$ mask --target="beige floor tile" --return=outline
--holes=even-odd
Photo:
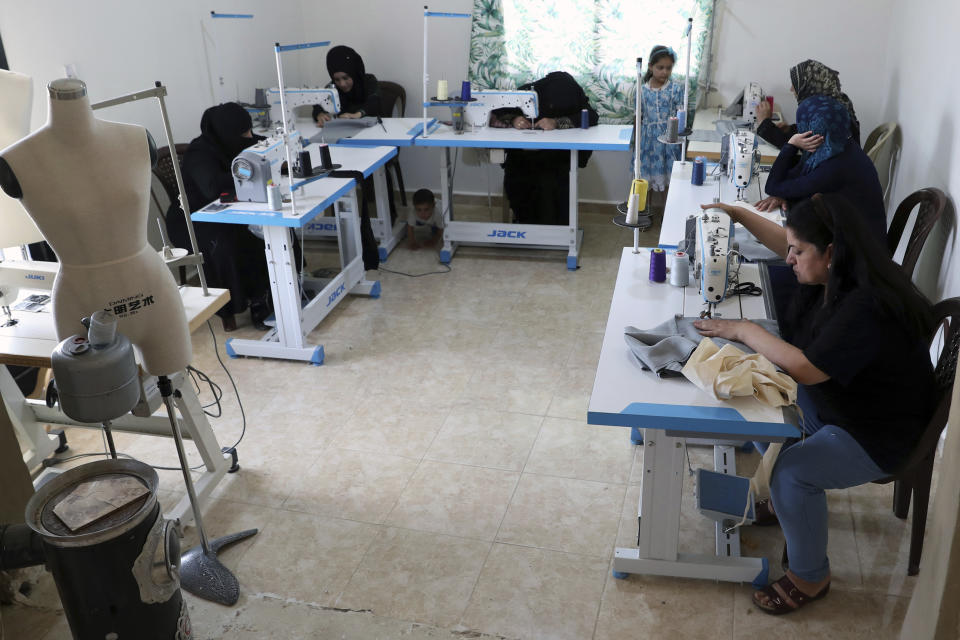
[[[425,460],[421,463],[386,520],[386,524],[400,527],[492,541],[499,527],[520,475],[515,472],[458,465]]]
[[[909,597],[919,577],[908,577],[907,572],[911,539],[911,518],[904,521],[898,519],[889,511],[879,513],[871,513],[857,512],[853,513],[853,524],[862,575],[862,584],[864,589],[890,595]],[[833,534],[833,523],[829,534]]]
[[[456,401],[457,406],[479,409],[506,411],[536,415],[544,415],[548,408],[560,376],[560,371],[555,367],[546,367],[537,363],[521,362],[506,360],[495,366],[486,366],[477,370]]]
[[[547,417],[544,421],[524,471],[535,473],[606,482],[626,484],[630,476],[634,453],[626,436],[627,430],[621,427],[589,425],[584,421]]]
[[[379,530],[377,525],[280,510],[275,512],[270,523],[259,533],[239,564],[236,574],[245,594],[268,593],[321,605],[332,605],[350,579]]]
[[[598,364],[604,335],[604,331],[580,331],[574,343],[574,347],[566,364],[570,367],[583,367],[591,369],[595,372]]]
[[[552,551],[507,545],[496,543],[484,566],[469,605],[462,619],[462,626],[483,632],[528,640],[579,640],[592,637],[608,565],[607,560]]]
[[[68,640],[72,637],[63,610],[43,609],[18,605],[0,605],[0,621],[5,637],[20,640]]]
[[[384,406],[375,405],[360,408],[338,433],[332,444],[338,448],[379,453],[384,453],[418,459],[422,457],[429,447],[443,424],[445,411],[425,411],[404,407],[398,412],[384,410]]]
[[[548,416],[571,419],[581,421],[586,421],[590,396],[592,392],[596,374],[596,367],[567,366],[563,371],[547,412]]]
[[[719,640],[733,638],[733,601],[735,586],[731,583],[653,576],[632,575],[625,579],[607,578],[594,636],[595,640],[626,640],[640,637],[649,638],[709,638]]]
[[[284,503],[285,509],[375,523],[381,523],[396,503],[398,498],[417,467],[417,461],[410,458],[379,453],[332,448],[315,464],[304,472],[294,485],[289,496]]]
[[[511,502],[497,536],[498,542],[503,542],[602,557],[610,556],[626,486],[524,473]]]
[[[466,607],[480,571],[489,552],[491,543],[403,529],[387,528],[376,539],[338,601],[337,607],[356,610],[370,610],[376,615],[447,627],[455,626]]]
[[[763,613],[752,604],[753,589],[748,585],[736,586],[734,601],[734,638],[752,639],[773,636],[787,640],[844,639],[882,640],[898,638],[900,627],[910,599],[858,591],[831,590],[824,599],[809,604],[801,610],[784,616],[773,616]]]
[[[426,454],[425,459],[475,466],[521,471],[539,431],[543,418],[524,414],[457,408],[450,413]]]
[[[210,640],[229,638],[233,640],[262,640],[266,638],[281,638],[285,640],[333,640],[356,639],[385,640],[399,638],[406,640],[461,640],[465,637],[478,640],[501,640],[503,638],[471,633],[467,637],[463,631],[451,631],[419,623],[374,615],[367,611],[344,611],[336,608],[318,607],[312,604],[262,594],[246,601],[235,613],[229,626],[222,635],[210,636]],[[197,640],[207,640],[207,636],[200,636]],[[278,630],[282,630],[282,635],[278,635]]]

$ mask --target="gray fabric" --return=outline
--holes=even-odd
[[[700,318],[692,317],[677,318],[673,317],[652,329],[642,330],[629,325],[625,329],[625,340],[631,351],[645,370],[651,370],[661,377],[680,377],[682,368],[703,337],[692,323]],[[779,336],[779,331],[775,320],[753,320],[772,334]],[[714,342],[721,347],[726,344],[733,344],[747,353],[755,352],[744,344],[719,338],[713,338]]]

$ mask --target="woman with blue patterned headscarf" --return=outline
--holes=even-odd
[[[800,102],[797,112],[798,133],[794,134],[782,148],[771,170],[765,189],[767,194],[787,200],[788,205],[818,193],[837,193],[843,195],[860,211],[867,226],[884,239],[886,234],[886,216],[882,191],[874,165],[851,136],[849,110],[842,102],[824,95],[814,95]]]

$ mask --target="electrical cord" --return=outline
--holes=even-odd
[[[226,374],[230,382],[235,394],[241,414],[242,420],[242,428],[240,436],[237,440],[228,450],[233,450],[239,445],[244,438],[247,426],[247,420],[238,389],[233,377],[224,363],[220,356],[216,341],[216,336],[209,318],[206,323],[212,338],[215,355],[221,367]]]
[[[451,272],[452,268],[450,265],[439,263],[441,267],[445,268],[445,270],[439,271],[432,271],[416,274],[402,272],[393,270],[380,266],[378,271],[381,271],[393,274],[414,278],[437,274],[445,274]]]
[[[758,296],[762,295],[762,289],[752,282],[746,281],[748,282],[737,282],[733,288],[732,293],[739,296]]]

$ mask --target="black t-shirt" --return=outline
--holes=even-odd
[[[883,471],[892,472],[915,447],[932,413],[935,386],[928,346],[924,340],[913,338],[899,322],[884,311],[868,293],[861,289],[846,293],[829,311],[818,304],[807,310],[793,341],[814,366],[831,377],[825,382],[807,387],[822,422],[839,426],[851,434]]]

